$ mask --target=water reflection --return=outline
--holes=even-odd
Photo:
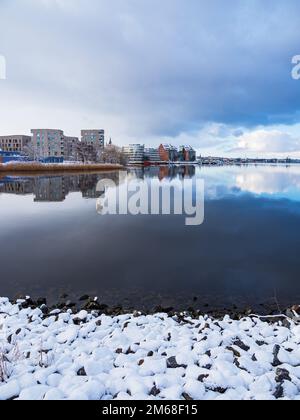
[[[34,177],[6,177],[0,178],[0,194],[2,193],[18,195],[34,195],[34,202],[63,202],[70,193],[75,192],[81,192],[83,198],[93,199],[99,197],[99,194],[96,190],[97,181],[107,177],[114,180],[117,186],[119,178],[118,173],[114,172],[115,173],[101,174],[73,175],[71,176],[56,176]]]
[[[35,295],[43,295],[55,299],[59,293],[66,292],[72,297],[87,293],[99,296],[102,301],[109,304],[122,304],[129,307],[151,307],[159,304],[185,309],[192,304],[202,308],[206,304],[219,306],[244,302],[252,305],[274,297],[283,305],[300,302],[299,262],[300,242],[300,216],[299,211],[300,189],[300,166],[197,167],[193,166],[177,167],[130,168],[128,177],[147,181],[154,179],[163,185],[175,179],[200,177],[205,180],[206,199],[205,206],[206,219],[203,225],[189,229],[175,217],[134,216],[100,216],[96,213],[95,202],[98,197],[96,186],[100,179],[107,178],[119,183],[119,173],[92,174],[34,177],[0,177],[0,268],[0,295],[13,296],[18,292]]]
[[[275,198],[285,198],[293,200],[300,200],[300,166],[252,166],[213,167],[212,168],[191,166],[161,166],[145,168],[131,168],[128,172],[128,177],[142,180],[155,179],[161,182],[167,182],[176,179],[191,179],[196,176],[204,179],[206,184],[206,199],[218,199],[231,195],[240,195],[244,193]],[[71,192],[80,192],[83,198],[94,199],[99,197],[96,188],[98,181],[105,178],[112,179],[118,186],[119,180],[118,172],[111,173],[67,175],[59,176],[25,177],[16,177],[10,176],[0,177],[0,194],[33,195],[35,202],[63,202]]]
[[[100,194],[96,190],[96,186],[99,180],[106,178],[113,180],[117,186],[119,182],[118,172],[111,173],[76,175],[29,177],[11,177],[13,176],[0,177],[0,193],[20,195],[34,195],[34,202],[63,202],[71,192],[81,192],[83,198],[91,199],[98,198]],[[196,169],[195,166],[169,167],[163,167],[137,168],[131,168],[128,174],[131,178],[135,178],[143,180],[147,178],[156,178],[161,181],[166,180],[192,178],[195,174]]]

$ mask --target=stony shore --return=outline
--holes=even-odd
[[[298,321],[299,308],[295,307],[284,316],[260,318],[251,314],[233,319],[227,315],[218,319],[200,314],[176,313],[155,313],[151,315],[139,313],[126,314],[116,308],[108,315],[110,310],[95,300],[83,295],[82,300],[84,308],[78,312],[72,302],[68,302],[60,309],[47,308],[44,298],[34,303],[29,297],[12,302],[5,298],[0,298],[0,400],[22,399],[45,400],[57,399],[116,400],[249,400],[300,399],[300,325]]]

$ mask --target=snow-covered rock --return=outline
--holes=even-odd
[[[236,322],[227,316],[217,321],[206,316],[193,319],[184,316],[171,318],[164,314],[148,315],[124,315],[112,317],[84,311],[74,314],[69,310],[64,313],[56,311],[47,316],[39,309],[21,309],[22,301],[12,304],[5,298],[0,298],[0,356],[5,369],[5,375],[0,373],[0,400],[18,399],[23,400],[128,400],[132,399],[205,400],[211,399],[222,400],[300,399],[300,326],[291,321],[289,327],[280,322],[271,324],[251,316]]]

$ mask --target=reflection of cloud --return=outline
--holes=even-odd
[[[249,192],[257,194],[274,194],[285,193],[295,188],[300,190],[300,173],[296,174],[284,169],[280,170],[275,170],[278,168],[274,168],[274,172],[269,173],[267,172],[257,172],[257,170],[250,173],[244,173],[237,176],[236,181],[236,185],[240,190]]]
[[[243,194],[248,194],[272,196],[274,198],[285,198],[295,200],[300,200],[300,166],[292,166],[288,167],[282,166],[249,166],[240,168],[235,167],[227,168],[220,168],[205,170],[203,172],[206,184],[206,197],[209,199],[220,199],[232,196],[237,196]]]

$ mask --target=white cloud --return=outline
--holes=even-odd
[[[300,152],[300,137],[295,137],[286,132],[278,130],[273,130],[259,129],[252,132],[244,134],[239,138],[238,147],[241,151],[248,152],[256,152],[260,154],[267,153],[283,153]]]

